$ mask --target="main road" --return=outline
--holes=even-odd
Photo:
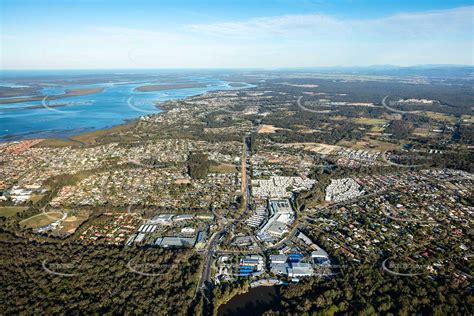
[[[204,297],[206,297],[205,289],[210,289],[212,284],[211,275],[211,269],[214,255],[216,252],[216,248],[221,237],[225,235],[229,231],[230,231],[244,219],[251,208],[250,197],[250,183],[247,171],[247,163],[250,156],[250,150],[249,145],[247,142],[247,136],[243,140],[243,151],[241,161],[241,166],[242,184],[241,188],[243,201],[245,204],[244,212],[238,217],[234,219],[230,223],[225,225],[222,229],[214,233],[210,239],[207,247],[205,251],[205,258],[200,278],[196,290],[196,294],[200,291],[202,292]]]

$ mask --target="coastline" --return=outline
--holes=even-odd
[[[103,137],[118,131],[124,131],[134,127],[142,117],[152,115],[160,115],[169,111],[169,107],[160,106],[170,101],[177,101],[175,100],[169,100],[165,101],[155,101],[153,106],[161,111],[154,113],[140,116],[130,119],[125,119],[123,123],[113,125],[113,126],[97,129],[91,131],[80,133],[66,137],[59,137],[43,138],[44,140],[34,146],[50,146],[54,147],[61,146],[82,146],[94,144],[96,139],[100,137]],[[24,141],[42,138],[42,137],[36,137],[34,138],[10,140],[0,139],[0,144]],[[206,92],[190,96],[179,100],[184,101],[190,98],[202,95]]]
[[[166,105],[170,101],[185,101],[191,98],[199,96],[212,91],[225,91],[229,90],[225,88],[220,89],[204,91],[196,94],[186,96],[182,98],[163,100],[153,100],[153,107],[157,109],[157,112],[130,118],[124,118],[121,122],[117,122],[107,126],[97,128],[89,127],[78,129],[58,130],[60,129],[47,129],[29,132],[7,135],[0,137],[0,143],[5,143],[16,142],[35,139],[44,139],[44,141],[37,145],[50,146],[78,146],[77,140],[86,144],[95,143],[95,139],[111,134],[120,130],[125,130],[134,126],[142,117],[150,115],[157,115],[168,112],[172,107]],[[253,86],[242,82],[238,87],[232,87],[229,83],[230,90],[239,90]],[[74,106],[74,104],[70,105],[65,105],[62,104],[49,106],[51,107]],[[37,109],[35,105],[31,110]],[[29,110],[30,108],[25,108]]]

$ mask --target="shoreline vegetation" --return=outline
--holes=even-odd
[[[234,87],[246,87],[247,85],[246,83],[242,82],[231,82],[230,81],[229,86]]]
[[[67,89],[64,94],[54,95],[40,95],[28,97],[23,97],[4,99],[0,99],[0,104],[19,103],[23,102],[36,101],[40,101],[46,98],[49,100],[61,99],[62,98],[79,96],[95,94],[102,92],[105,89],[102,87],[96,87],[92,88],[81,88]]]
[[[180,89],[193,88],[197,88],[206,87],[207,85],[208,84],[200,83],[179,83],[175,84],[167,84],[147,85],[141,86],[134,89],[134,91],[145,92],[159,91],[163,90]]]
[[[129,120],[125,123],[113,126],[108,128],[104,128],[80,134],[75,135],[67,138],[49,138],[44,140],[34,147],[54,147],[73,146],[77,147],[80,146],[84,146],[94,144],[98,138],[106,136],[113,133],[126,130],[133,127],[137,123],[138,117],[137,119]]]

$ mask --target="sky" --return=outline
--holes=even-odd
[[[474,2],[457,0],[289,0],[255,0],[251,1],[211,0],[128,0],[0,0],[0,68],[5,69],[120,69],[143,68],[275,68],[378,65],[458,64],[473,65],[474,38]]]

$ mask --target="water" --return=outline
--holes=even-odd
[[[164,90],[149,92],[134,91],[134,89],[145,84],[155,84],[156,81],[147,81],[136,79],[113,83],[102,83],[46,87],[41,90],[42,95],[55,95],[64,93],[64,89],[77,88],[87,88],[102,87],[105,91],[95,94],[64,98],[53,100],[0,104],[0,140],[12,140],[38,138],[66,137],[85,132],[109,127],[123,123],[127,120],[154,113],[159,113],[160,109],[155,106],[156,102],[180,99],[214,90],[230,90],[239,88],[231,87],[227,82],[203,76],[180,77],[174,81],[166,82],[160,81],[159,84],[174,83],[183,80],[208,84],[206,87]],[[8,78],[4,78],[1,85],[20,86],[14,82],[7,82]],[[68,106],[54,107],[54,105],[68,104]],[[41,108],[25,109],[32,106],[38,106]]]
[[[220,306],[218,310],[218,316],[223,316],[244,315],[248,316],[253,315],[261,315],[265,312],[271,310],[276,311],[281,310],[279,286],[269,286],[267,287],[259,287],[251,288],[249,292],[235,296],[225,304]]]

